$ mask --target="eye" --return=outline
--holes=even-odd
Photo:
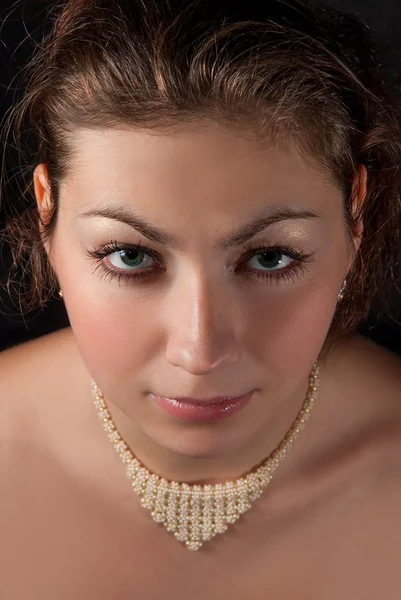
[[[276,270],[282,269],[294,262],[293,258],[284,254],[282,250],[266,249],[258,252],[254,252],[248,261],[248,263],[254,262],[253,268],[260,268],[267,269],[271,271]]]
[[[147,264],[153,260],[150,255],[139,247],[131,247],[133,248],[120,249],[108,255],[107,260],[112,266],[120,270],[131,270],[137,268],[145,268],[153,265]]]
[[[97,249],[87,251],[87,255],[98,263],[96,269],[98,270],[101,277],[112,279],[117,278],[119,283],[123,282],[128,283],[151,277],[156,274],[156,269],[162,265],[162,261],[158,254],[151,248],[145,245],[130,245],[118,243],[117,241],[111,241],[109,244]]]
[[[308,254],[291,246],[286,246],[256,247],[251,245],[247,247],[247,253],[241,264],[247,267],[240,266],[240,272],[248,277],[264,283],[276,282],[277,284],[287,279],[294,279],[301,276],[302,271],[306,268],[306,263],[313,262],[313,253]],[[251,263],[251,268],[248,267]]]

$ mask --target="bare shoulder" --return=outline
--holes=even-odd
[[[39,388],[47,387],[60,382],[65,378],[70,378],[71,369],[77,367],[81,361],[71,328],[65,328],[8,349],[0,353],[0,397],[4,398],[4,394],[11,394],[15,400],[26,392]]]
[[[397,486],[401,493],[401,357],[395,353],[360,334],[355,334],[342,341],[323,364],[321,380],[321,394],[324,401],[323,418],[321,422],[321,431],[327,431],[328,444],[336,456],[341,457],[341,463],[344,473],[348,470],[350,475],[366,470],[368,474],[374,475],[390,486]]]
[[[387,348],[360,334],[355,334],[346,338],[334,349],[330,358],[325,366],[325,373],[330,380],[336,381],[340,388],[358,398],[368,407],[371,400],[374,404],[380,397],[380,404],[383,408],[384,403],[394,403],[395,408],[401,408],[401,357]]]
[[[82,378],[86,372],[72,333],[71,328],[66,328],[8,349],[0,353],[0,437],[13,435],[17,426],[20,432],[23,423],[29,423],[30,418],[45,408],[53,399],[62,397],[62,391],[68,389],[72,395],[77,386],[82,384]]]
[[[36,360],[40,360],[42,353],[50,352],[53,354],[54,350],[64,348],[71,345],[73,336],[71,328],[67,328],[58,330],[43,336],[18,345],[13,346],[0,352],[0,369],[7,368],[12,368],[14,361],[29,360],[27,366]]]

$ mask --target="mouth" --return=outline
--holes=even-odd
[[[163,396],[150,393],[151,397],[156,397],[164,400],[171,403],[177,404],[186,404],[198,406],[208,406],[215,405],[223,403],[232,402],[237,402],[252,393],[254,390],[248,392],[237,396],[221,396],[210,398],[205,398],[179,397],[175,397]]]
[[[149,394],[156,405],[171,416],[183,421],[202,422],[209,422],[222,420],[227,418],[240,410],[248,404],[255,390],[249,392],[241,396],[233,397],[221,397],[205,399],[202,400],[184,397],[174,399],[155,395],[156,394]]]

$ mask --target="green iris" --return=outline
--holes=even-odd
[[[139,250],[135,249],[130,250],[120,250],[118,253],[120,257],[122,262],[127,266],[132,267],[140,265],[143,260],[145,254]]]

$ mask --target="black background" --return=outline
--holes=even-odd
[[[19,96],[20,92],[13,81],[21,65],[25,64],[34,46],[36,40],[40,39],[43,29],[44,16],[43,12],[50,3],[31,0],[15,5],[11,2],[0,0],[0,20],[1,24],[0,41],[0,110],[3,115]],[[22,316],[17,307],[12,305],[6,291],[6,275],[11,258],[5,246],[0,257],[0,350],[68,325],[68,321],[62,301],[57,299],[49,302],[44,310]],[[379,37],[389,41],[401,55],[401,0],[331,0],[326,2],[336,8],[349,12],[356,12],[366,21]],[[401,328],[394,324],[378,323],[374,309],[366,322],[360,327],[360,331],[385,346],[401,354]],[[2,190],[3,202],[18,202],[18,192],[13,183],[12,176],[18,165],[17,157],[11,145],[4,150],[4,144],[2,140],[2,153],[5,157],[9,183]],[[4,222],[4,213],[0,211],[0,227]],[[401,308],[398,319],[401,320]]]

